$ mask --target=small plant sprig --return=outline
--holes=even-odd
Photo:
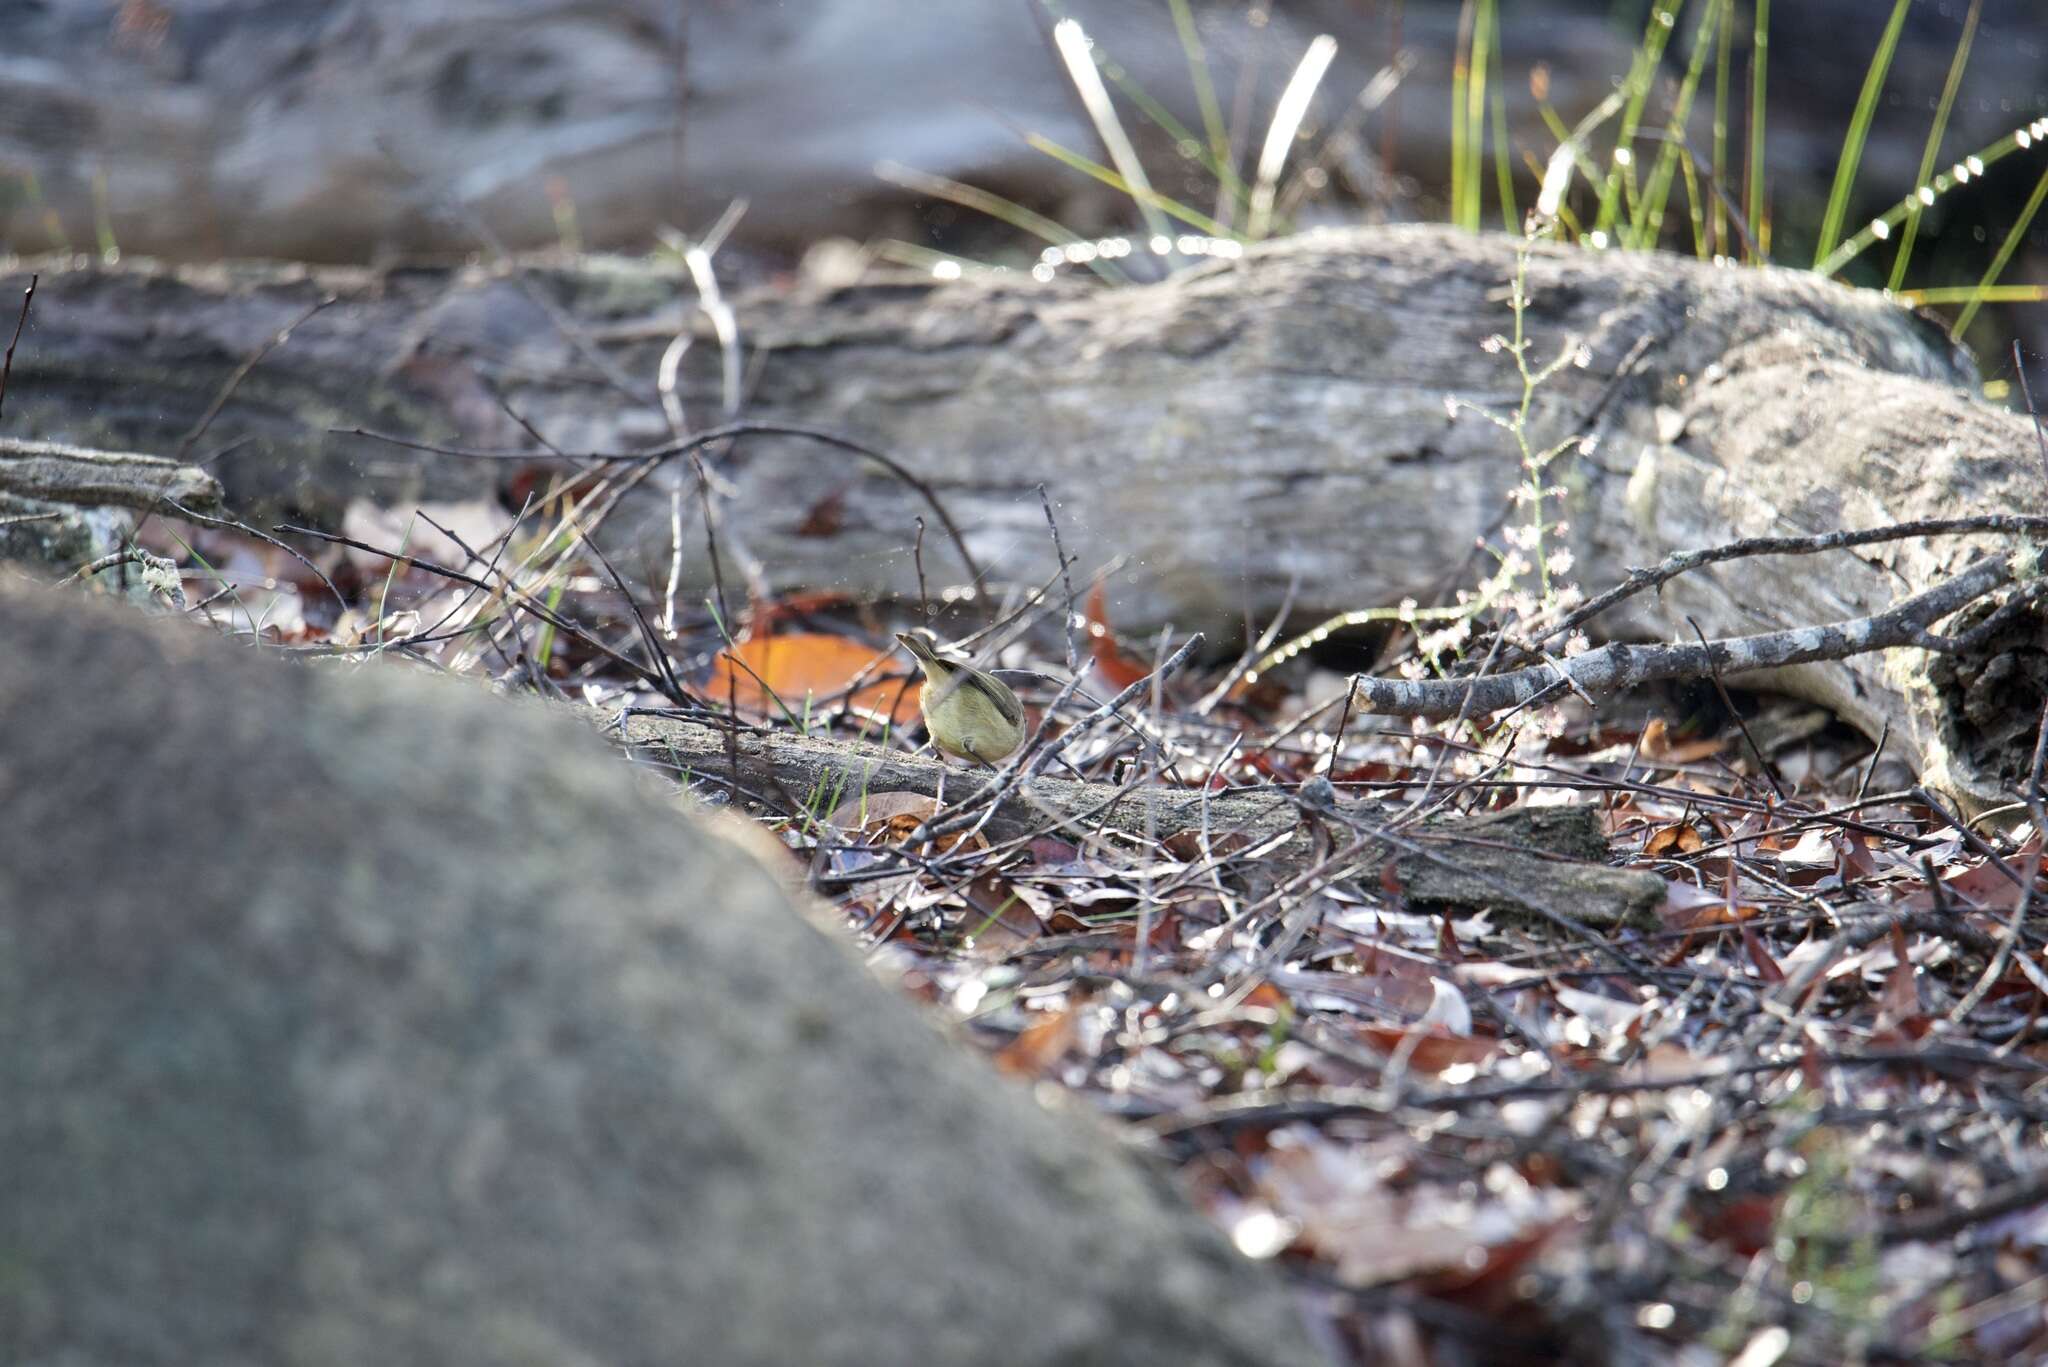
[[[1505,415],[1450,395],[1445,408],[1454,420],[1461,411],[1474,413],[1508,433],[1516,445],[1524,482],[1509,495],[1524,516],[1503,530],[1502,538],[1509,549],[1498,557],[1497,569],[1483,588],[1499,604],[1535,628],[1575,608],[1584,598],[1577,585],[1566,581],[1574,563],[1570,550],[1559,542],[1569,529],[1564,520],[1550,521],[1548,503],[1563,498],[1567,490],[1546,482],[1551,464],[1569,452],[1590,452],[1593,439],[1574,434],[1538,451],[1531,445],[1530,418],[1538,389],[1567,367],[1583,368],[1590,364],[1590,352],[1578,338],[1569,339],[1553,358],[1539,365],[1532,364],[1533,341],[1527,334],[1527,264],[1532,245],[1548,235],[1548,221],[1533,219],[1517,245],[1517,267],[1511,284],[1512,336],[1494,335],[1481,344],[1488,353],[1506,353],[1513,361],[1523,388],[1515,410]],[[1534,592],[1516,587],[1534,576]]]
[[[1527,330],[1529,256],[1536,243],[1550,238],[1555,221],[1532,214],[1518,245],[1510,295],[1512,327],[1509,335],[1494,334],[1481,344],[1488,353],[1509,355],[1521,384],[1519,400],[1510,411],[1501,412],[1448,395],[1445,409],[1454,421],[1462,411],[1476,414],[1510,435],[1519,461],[1521,481],[1509,496],[1519,513],[1501,532],[1502,547],[1487,546],[1495,569],[1472,588],[1458,590],[1452,606],[1424,607],[1409,599],[1396,608],[1362,609],[1333,617],[1269,650],[1245,676],[1251,681],[1343,629],[1394,620],[1415,629],[1426,623],[1437,625],[1417,632],[1416,655],[1400,666],[1405,677],[1443,676],[1464,651],[1480,619],[1497,611],[1510,614],[1529,637],[1540,637],[1545,626],[1562,618],[1584,601],[1583,591],[1570,578],[1573,553],[1561,542],[1569,527],[1551,506],[1567,492],[1549,481],[1551,466],[1565,454],[1590,451],[1592,439],[1574,434],[1539,450],[1532,442],[1531,419],[1538,391],[1564,369],[1589,365],[1591,356],[1581,340],[1571,339],[1548,361],[1534,362],[1535,345]],[[1566,654],[1576,654],[1588,647],[1582,632],[1567,637]]]

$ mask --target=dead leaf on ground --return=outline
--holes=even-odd
[[[1930,1027],[1919,993],[1916,969],[1911,957],[1903,929],[1894,926],[1890,936],[1894,960],[1878,999],[1880,1013],[1877,1034],[1895,1030],[1913,1038],[1923,1037]]]
[[[1579,1199],[1555,1188],[1533,1186],[1505,1165],[1489,1173],[1487,1183],[1476,1195],[1439,1182],[1404,1182],[1406,1140],[1385,1140],[1362,1145],[1335,1143],[1300,1126],[1273,1133],[1269,1151],[1256,1163],[1256,1187],[1275,1213],[1295,1224],[1299,1241],[1332,1266],[1338,1281],[1351,1286],[1372,1286],[1414,1277],[1450,1274],[1452,1285],[1468,1285],[1493,1267],[1496,1255],[1569,1223]]]
[[[1249,848],[1252,843],[1251,837],[1240,831],[1229,831],[1206,834],[1197,828],[1174,833],[1161,842],[1162,850],[1183,863],[1196,863],[1206,858],[1223,859]],[[1203,847],[1206,842],[1207,848],[1206,855]]]
[[[1738,924],[1760,915],[1761,909],[1755,905],[1738,901],[1731,902],[1726,892],[1709,890],[1687,883],[1667,881],[1666,898],[1657,912],[1661,923],[1671,930],[1691,930]]]
[[[972,941],[974,953],[980,958],[1000,958],[1032,943],[1044,933],[1039,917],[1017,887],[998,875],[988,874],[974,880],[963,893],[967,908],[960,930]]]
[[[1361,1025],[1353,1028],[1353,1034],[1390,1058],[1406,1049],[1408,1068],[1425,1073],[1439,1073],[1458,1065],[1483,1066],[1499,1054],[1503,1046],[1500,1038],[1487,1036],[1461,1036],[1443,1027],[1433,1026],[1407,1029],[1376,1025]]]
[[[1105,586],[1099,580],[1090,592],[1086,606],[1087,633],[1090,640],[1094,668],[1106,684],[1119,691],[1148,675],[1149,669],[1121,653],[1107,619]]]
[[[1013,1040],[996,1053],[994,1061],[998,1068],[1013,1075],[1033,1078],[1042,1076],[1061,1060],[1078,1039],[1078,1013],[1075,1007],[1069,1006],[1042,1017],[1024,1028]]]
[[[1704,841],[1698,830],[1689,823],[1672,823],[1653,830],[1645,842],[1642,853],[1644,858],[1673,858],[1695,853],[1703,847]]]
[[[753,637],[720,654],[702,691],[711,699],[720,702],[731,696],[742,711],[761,718],[781,719],[783,706],[800,718],[809,704],[843,701],[851,709],[906,726],[919,716],[920,683],[895,679],[866,683],[847,696],[848,689],[858,681],[902,671],[889,652],[843,637],[821,633]]]
[[[1661,718],[1653,718],[1644,728],[1641,749],[1643,756],[1670,765],[1682,765],[1696,762],[1719,753],[1726,744],[1724,737],[1710,737],[1686,740],[1677,739],[1670,734],[1668,724]]]
[[[389,552],[416,555],[449,567],[475,572],[480,568],[470,563],[470,551],[489,560],[494,542],[513,524],[513,516],[494,500],[427,503],[389,507],[366,500],[355,500],[344,509],[342,531],[347,537]],[[384,555],[344,546],[342,555],[364,572],[379,576],[389,570],[392,562]],[[435,522],[452,532],[459,542],[435,527]]]
[[[1787,980],[1787,976],[1782,968],[1771,955],[1761,939],[1745,922],[1741,927],[1741,936],[1745,950],[1763,981],[1773,985],[1781,984]]]
[[[901,844],[911,838],[921,826],[937,815],[940,809],[937,799],[921,793],[898,791],[867,792],[842,802],[825,820],[824,824],[849,833],[859,834],[871,843],[883,845]],[[933,841],[933,847],[942,852],[957,850],[965,840],[971,849],[988,849],[988,841],[978,833],[956,832]]]
[[[799,537],[824,538],[833,536],[843,528],[845,521],[845,490],[829,492],[814,504],[795,528],[794,534]]]

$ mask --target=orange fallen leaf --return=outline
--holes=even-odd
[[[1078,1039],[1078,1023],[1076,1010],[1070,1007],[1056,1011],[1027,1026],[994,1056],[996,1068],[1013,1075],[1032,1077],[1041,1076],[1061,1060]]]
[[[1673,765],[1684,765],[1713,756],[1725,747],[1725,737],[1708,737],[1689,740],[1680,740],[1672,736],[1666,722],[1661,718],[1652,718],[1644,728],[1641,747],[1645,757]]]
[[[937,816],[941,808],[936,799],[924,794],[896,791],[864,792],[848,799],[825,818],[824,824],[845,831],[856,832],[870,844],[893,845],[907,843],[923,825]],[[940,851],[951,852],[966,844],[969,849],[984,850],[989,847],[987,839],[977,832],[965,831],[940,837],[933,846]]]
[[[722,703],[730,695],[741,709],[758,716],[780,717],[777,699],[793,713],[803,716],[807,701],[839,703],[904,726],[917,718],[921,684],[898,679],[864,684],[847,696],[847,690],[856,682],[897,671],[887,651],[842,637],[820,633],[751,637],[718,657],[703,691],[711,699]]]
[[[1680,822],[1664,826],[1651,832],[1644,845],[1643,856],[1647,858],[1679,856],[1696,852],[1703,847],[1704,839],[1692,824]]]
[[[1499,1054],[1503,1046],[1501,1039],[1484,1036],[1459,1036],[1439,1027],[1402,1028],[1367,1024],[1354,1027],[1356,1035],[1390,1057],[1404,1048],[1408,1049],[1408,1066],[1420,1072],[1439,1073],[1458,1064],[1484,1065]]]
[[[1106,596],[1103,583],[1098,581],[1090,592],[1086,606],[1087,633],[1090,639],[1094,666],[1103,681],[1119,691],[1144,678],[1149,670],[1125,656],[1117,646],[1106,617]]]
[[[1286,996],[1269,982],[1260,982],[1244,998],[1243,1005],[1274,1010],[1291,1014],[1291,1004]]]

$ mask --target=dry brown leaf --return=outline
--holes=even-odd
[[[1726,745],[1723,737],[1710,737],[1688,740],[1679,740],[1671,736],[1668,725],[1662,718],[1653,718],[1644,728],[1641,749],[1644,757],[1672,765],[1682,765],[1710,757],[1720,752]]]
[[[1106,596],[1104,584],[1099,580],[1090,592],[1086,605],[1087,632],[1090,639],[1094,668],[1105,683],[1119,691],[1145,677],[1150,670],[1122,653],[1117,646],[1106,616]]]
[[[1890,936],[1894,960],[1878,999],[1880,1014],[1878,1031],[1899,1030],[1916,1038],[1925,1033],[1928,1023],[1918,989],[1916,972],[1902,928],[1894,926]]]
[[[1497,1038],[1485,1036],[1461,1036],[1441,1027],[1411,1029],[1374,1025],[1354,1026],[1355,1035],[1390,1057],[1408,1045],[1408,1068],[1427,1073],[1438,1073],[1460,1064],[1483,1066],[1499,1054],[1503,1042]]]
[[[1737,924],[1761,914],[1761,908],[1751,904],[1730,901],[1726,893],[1706,890],[1690,884],[1667,880],[1666,898],[1658,913],[1661,923],[1671,930],[1690,930]]]
[[[343,511],[342,534],[386,552],[412,554],[449,566],[463,566],[473,551],[488,558],[491,545],[512,525],[513,516],[494,499],[387,506],[363,499],[352,501]],[[366,574],[381,576],[389,571],[392,564],[383,555],[344,546],[342,556]],[[436,528],[435,522],[455,534],[459,542]]]
[[[856,681],[892,672],[889,653],[843,637],[819,633],[751,637],[718,657],[703,691],[711,699],[722,702],[730,695],[742,711],[761,717],[780,717],[782,706],[802,717],[810,700],[839,700]],[[865,684],[845,700],[850,708],[905,725],[919,717],[920,683],[898,679]]]
[[[988,874],[975,879],[964,892],[968,909],[961,928],[972,939],[975,955],[985,958],[999,958],[1027,945],[1040,937],[1043,932],[1040,920],[1017,887],[998,875]]]
[[[1247,993],[1241,1004],[1245,1006],[1287,1012],[1291,1010],[1291,1004],[1286,995],[1269,982],[1260,982]]]
[[[880,845],[899,844],[909,840],[921,826],[937,815],[940,809],[937,801],[927,794],[898,791],[866,792],[844,802],[825,818],[824,824],[864,838],[868,843]],[[933,848],[949,853],[965,844],[969,849],[988,849],[987,839],[976,832],[957,832],[933,841]]]
[[[1836,845],[1827,832],[1818,826],[1806,830],[1793,845],[1776,850],[1775,857],[1780,864],[1799,867],[1833,869],[1837,863],[1838,853]]]
[[[1644,858],[1671,858],[1695,853],[1703,847],[1704,841],[1697,829],[1689,823],[1673,823],[1653,830],[1645,842],[1642,853]]]
[[[1078,1021],[1076,1008],[1069,1006],[1047,1015],[1029,1025],[994,1055],[995,1066],[1013,1076],[1041,1077],[1062,1059],[1078,1038]]]
[[[1757,969],[1760,977],[1766,982],[1774,985],[1786,982],[1786,975],[1781,967],[1772,957],[1760,938],[1746,923],[1741,926],[1742,941],[1746,952]]]
[[[1207,838],[1208,851],[1204,853],[1204,832],[1191,829],[1174,833],[1161,842],[1161,850],[1183,863],[1194,863],[1211,857],[1221,860],[1248,848],[1252,845],[1251,837],[1240,831],[1217,832]]]
[[[845,520],[845,489],[828,492],[812,506],[795,529],[795,535],[800,537],[823,538],[835,535],[843,528]]]
[[[1332,1267],[1338,1280],[1351,1286],[1369,1286],[1416,1277],[1448,1275],[1445,1287],[1469,1285],[1492,1270],[1496,1257],[1511,1257],[1515,1246],[1567,1223],[1579,1199],[1557,1189],[1532,1186],[1505,1164],[1490,1174],[1486,1189],[1474,1195],[1440,1183],[1402,1183],[1404,1140],[1362,1145],[1340,1144],[1296,1126],[1272,1135],[1270,1149],[1255,1165],[1257,1188],[1276,1213],[1297,1225],[1299,1242]]]

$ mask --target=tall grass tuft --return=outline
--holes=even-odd
[[[1897,0],[1866,75],[1837,166],[1814,256],[1816,269],[1830,254],[1839,241],[1851,193],[1874,114],[1912,0]]]
[[[1951,63],[1915,180],[1915,203],[1909,210],[1887,287],[1896,292],[1902,285],[1918,231],[1921,206],[1933,200],[1931,180],[1951,112],[1971,50],[1982,7],[1982,0],[1971,0],[1960,38]]]

